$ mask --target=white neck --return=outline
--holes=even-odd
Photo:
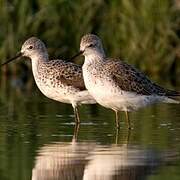
[[[103,63],[105,59],[105,53],[103,53],[96,51],[92,51],[94,52],[89,53],[91,52],[84,54],[85,58],[85,63],[89,64],[96,63],[101,63],[102,62]]]
[[[38,69],[41,64],[44,63],[48,62],[49,58],[48,59],[48,54],[46,53],[36,53],[38,54],[33,54],[31,57],[32,65],[32,69],[35,80],[37,76],[38,78],[38,74],[39,70]]]

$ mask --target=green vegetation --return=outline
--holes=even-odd
[[[79,0],[74,1],[70,0],[40,0],[34,1],[14,0],[10,1],[4,0],[0,0],[0,20],[1,24],[0,39],[0,62],[13,55],[19,50],[24,40],[33,35],[37,36],[47,44],[51,57],[60,57],[66,59],[78,51],[81,36],[87,33],[92,32],[98,34],[102,39],[108,55],[115,57],[120,57],[139,68],[143,71],[155,77],[161,76],[162,77],[173,76],[180,77],[179,58],[178,52],[180,40],[178,36],[180,20],[180,11],[174,1],[166,0],[96,0],[98,1],[90,0],[87,1]],[[12,64],[7,68],[10,72],[14,71],[16,64]]]

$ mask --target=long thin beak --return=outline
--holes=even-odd
[[[5,62],[0,65],[0,67],[5,65],[18,58],[22,56],[22,53],[21,52],[19,53],[14,57],[9,59]]]
[[[79,51],[78,53],[70,58],[70,61],[74,60],[74,59],[82,54],[83,54],[84,51]]]

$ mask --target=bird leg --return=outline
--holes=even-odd
[[[116,135],[115,142],[117,146],[119,139],[119,128],[116,128]]]
[[[117,110],[113,110],[115,111],[115,115],[116,127],[119,128],[120,128],[119,122],[118,111]]]
[[[79,124],[80,122],[80,120],[77,106],[75,106],[74,108],[73,106],[75,118],[75,122]]]
[[[127,111],[125,111],[126,119],[128,127],[128,129],[131,129],[130,118],[129,120],[129,115]]]
[[[128,146],[129,143],[131,132],[129,128],[127,134],[126,139],[126,143]]]
[[[76,142],[78,137],[79,127],[80,126],[79,123],[76,123],[74,128],[73,141],[74,142]]]

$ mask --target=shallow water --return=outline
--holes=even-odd
[[[99,106],[82,106],[80,109],[81,125],[75,129],[73,112],[71,106],[52,101],[43,96],[36,87],[32,87],[21,90],[8,85],[1,85],[0,94],[0,179],[5,180],[64,180],[111,180],[115,179],[128,180],[139,180],[143,179],[154,180],[168,180],[180,180],[180,106],[173,104],[160,104],[149,107],[130,114],[133,129],[130,131],[126,130],[125,115],[121,112],[121,128],[117,132],[115,128],[114,115],[111,110],[108,110]]]

